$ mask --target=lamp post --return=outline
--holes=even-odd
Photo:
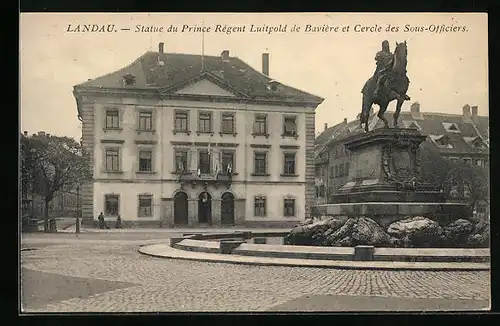
[[[78,185],[76,189],[77,193],[77,209],[76,224],[76,228],[75,233],[78,234],[80,233],[80,207],[79,203],[80,199],[79,192],[79,187]]]

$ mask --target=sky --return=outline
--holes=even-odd
[[[316,109],[316,130],[322,131],[326,122],[331,127],[346,118],[350,121],[356,118],[361,109],[361,88],[375,70],[374,58],[383,40],[389,40],[392,52],[396,42],[407,41],[408,61],[407,72],[410,79],[409,95],[412,101],[404,103],[403,111],[408,111],[412,102],[419,101],[422,111],[461,114],[464,104],[477,105],[479,115],[488,115],[488,45],[487,14],[475,13],[414,13],[410,14],[398,13],[382,14],[362,13],[230,14],[90,13],[22,13],[20,21],[20,129],[33,133],[40,131],[81,139],[81,125],[77,117],[76,102],[72,93],[72,86],[117,70],[129,64],[147,51],[157,51],[159,42],[165,42],[165,52],[201,54],[203,42],[205,55],[219,55],[224,50],[229,50],[230,56],[238,57],[259,71],[262,67],[262,52],[270,53],[269,73],[271,77],[282,83],[325,98],[324,102]],[[67,32],[80,24],[114,24],[117,32],[93,33]],[[283,25],[287,30],[269,33],[252,31],[259,27]],[[183,25],[211,28],[207,33],[181,31]],[[163,27],[164,31],[134,32],[138,24],[147,27]],[[328,26],[330,31],[306,31],[307,25],[318,27]],[[245,31],[226,33],[224,27],[245,27]],[[178,32],[166,32],[170,25],[178,27]],[[295,25],[300,27],[300,31],[291,31]],[[394,110],[394,102],[389,105],[389,110]]]

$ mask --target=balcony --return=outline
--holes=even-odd
[[[232,175],[228,173],[224,173],[220,172],[216,174],[215,173],[205,174],[200,174],[198,175],[197,171],[187,171],[179,174],[178,182],[182,185],[190,184],[194,188],[198,185],[202,186],[206,189],[210,186],[217,188],[220,186],[224,186],[229,189],[232,181]]]

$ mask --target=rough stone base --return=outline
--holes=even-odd
[[[462,218],[467,218],[473,215],[468,205],[460,203],[390,203],[366,202],[364,203],[348,203],[319,205],[314,207],[314,212],[316,216],[339,216],[356,217],[365,216],[374,220],[384,227],[395,221],[414,216],[425,216],[437,221],[442,225],[448,224],[450,222]]]

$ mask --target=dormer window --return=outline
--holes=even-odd
[[[464,141],[468,144],[473,148],[475,148],[480,149],[485,148],[485,144],[483,140],[479,137],[463,137]]]
[[[125,86],[131,86],[135,84],[135,76],[134,76],[130,74],[126,74],[128,75],[123,76],[123,81]]]
[[[449,137],[445,135],[430,135],[430,137],[437,147],[442,148],[453,148],[451,141]]]
[[[444,128],[447,132],[460,133],[460,131],[456,123],[450,123],[444,122],[442,123]]]
[[[403,123],[406,127],[410,129],[421,130],[421,128],[417,122],[415,121],[403,121]]]
[[[268,90],[272,91],[276,91],[278,88],[278,82],[274,80],[271,80],[267,86]]]

